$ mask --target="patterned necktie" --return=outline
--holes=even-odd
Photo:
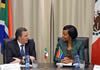
[[[25,56],[24,49],[23,50],[24,46],[25,45],[21,45],[21,55],[22,57]]]

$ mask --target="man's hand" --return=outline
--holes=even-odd
[[[31,56],[30,57],[31,62],[33,62],[35,59],[35,57]]]
[[[9,63],[20,63],[22,61],[18,58],[14,57],[12,58],[16,60],[13,61]]]

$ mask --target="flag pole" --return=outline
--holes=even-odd
[[[48,67],[47,59],[48,57],[48,52],[46,47],[44,53],[45,65],[46,70]]]
[[[12,21],[11,8],[11,0],[8,0],[8,23],[9,27],[8,25],[9,33],[9,38],[12,38],[13,37],[12,28]]]

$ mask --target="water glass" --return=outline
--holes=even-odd
[[[80,68],[83,69],[84,69],[85,65],[85,61],[81,60],[80,63]]]
[[[34,68],[37,68],[38,67],[38,63],[35,59],[32,63],[32,67]]]
[[[57,64],[57,68],[62,68],[63,67],[63,63],[57,63],[56,66]]]

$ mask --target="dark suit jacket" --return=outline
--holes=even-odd
[[[6,51],[6,61],[4,62],[9,63],[15,60],[12,58],[15,57],[21,59],[20,50],[19,46],[16,39],[15,39],[11,41],[10,40],[7,44]],[[25,55],[28,51],[29,53],[29,55],[35,57],[36,59],[36,55],[35,46],[34,40],[29,40],[28,43],[25,44]]]

